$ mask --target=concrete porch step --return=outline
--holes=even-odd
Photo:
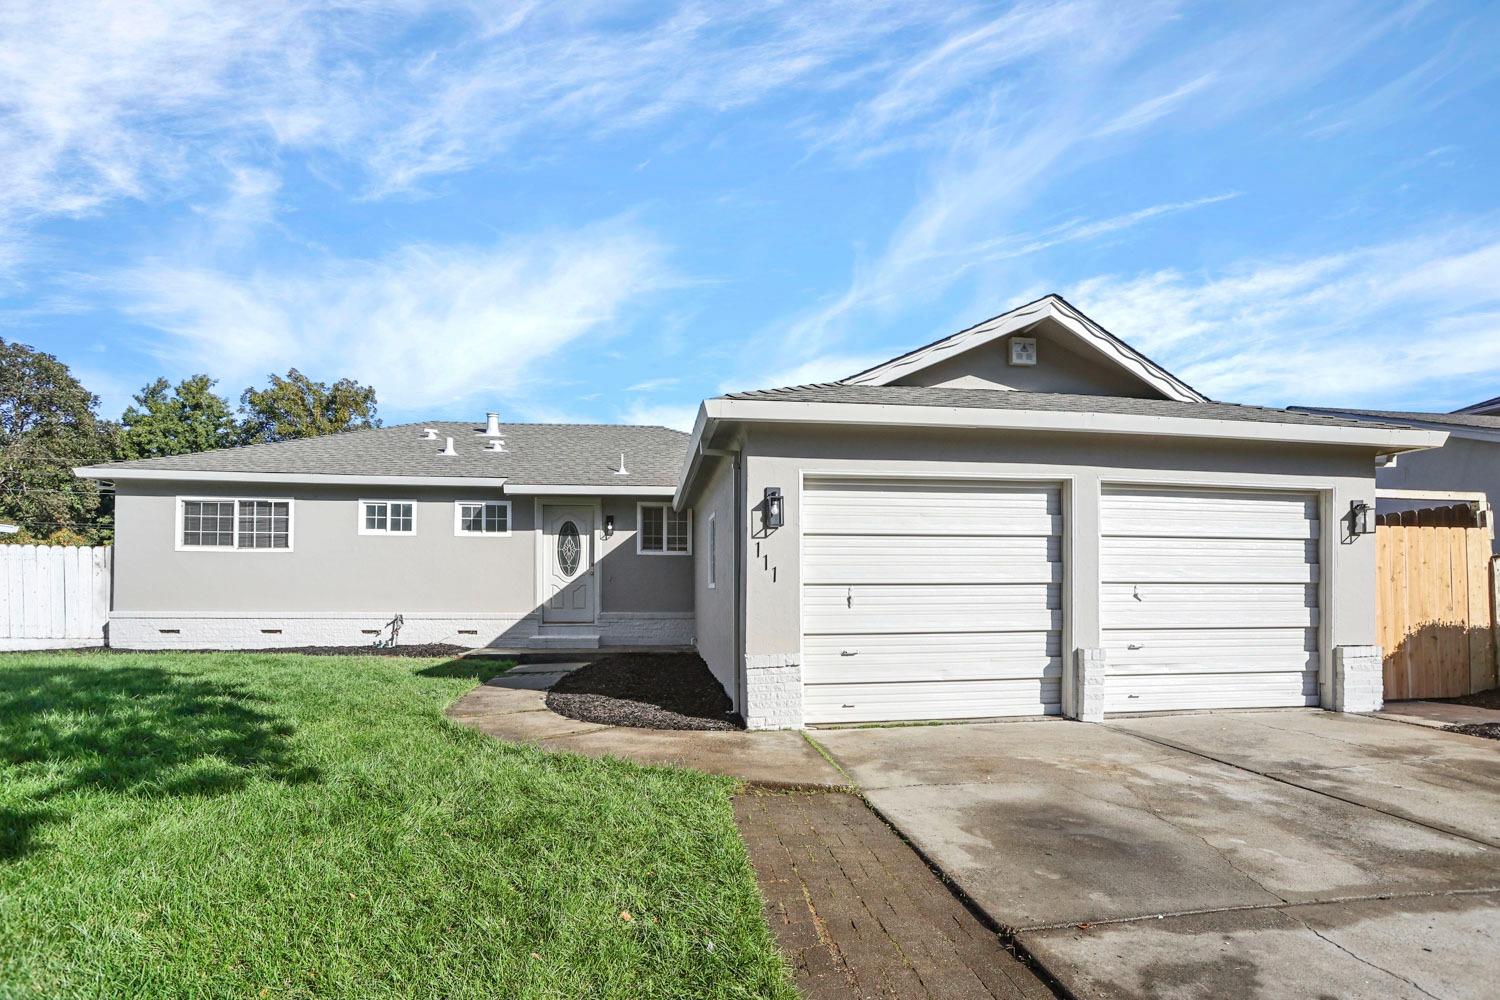
[[[543,649],[597,649],[600,645],[600,636],[593,627],[563,626],[542,626],[538,633],[531,637],[527,644],[530,648]]]

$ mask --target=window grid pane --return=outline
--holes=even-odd
[[[465,533],[488,534],[503,534],[509,531],[508,517],[510,511],[505,502],[460,503],[460,531]]]
[[[675,512],[663,507],[666,517],[667,524],[666,541],[666,551],[684,553],[688,551],[688,515],[686,511]]]
[[[184,522],[183,541],[184,546],[229,547],[234,545],[234,501],[183,501]]]
[[[664,551],[664,509],[660,506],[646,506],[641,509],[641,547],[643,551]]]
[[[365,507],[365,530],[387,530],[387,505],[383,503],[368,503]]]
[[[289,503],[284,501],[243,500],[238,502],[239,549],[258,549],[289,548],[290,536]]]
[[[409,533],[413,530],[413,505],[409,503],[390,504],[390,531],[394,532]]]

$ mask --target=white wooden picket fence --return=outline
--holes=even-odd
[[[93,646],[102,645],[110,610],[112,574],[112,547],[79,547],[16,545],[0,545],[0,650],[14,650]]]

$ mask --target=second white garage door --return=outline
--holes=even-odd
[[[1110,488],[1102,496],[1100,556],[1103,641],[1106,652],[1105,712],[1318,705],[1319,619],[1319,521],[1316,495]]]
[[[1006,486],[989,482],[809,479],[802,490],[804,715],[809,723],[984,717],[1058,713],[1061,676],[1061,518],[1058,490],[1045,486]]]

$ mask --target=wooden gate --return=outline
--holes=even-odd
[[[1496,686],[1495,585],[1492,552],[1493,530],[1486,517],[1467,504],[1381,515],[1377,519],[1378,580],[1377,619],[1380,642],[1384,650],[1384,695],[1387,700],[1453,697]]]

